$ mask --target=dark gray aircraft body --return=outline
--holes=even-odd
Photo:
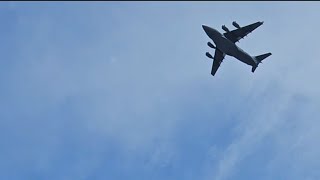
[[[222,29],[227,32],[222,34],[218,31],[206,25],[201,25],[206,33],[215,44],[215,46],[208,41],[208,46],[215,49],[215,55],[213,56],[208,52],[206,52],[206,56],[213,59],[213,63],[211,73],[214,76],[225,56],[226,55],[232,56],[244,63],[248,65],[252,66],[252,71],[253,73],[258,66],[259,62],[260,63],[266,58],[272,54],[268,53],[257,56],[251,56],[240,48],[235,44],[237,42],[255,29],[263,24],[263,22],[258,22],[251,24],[247,26],[241,27],[234,21],[232,24],[238,29],[231,31],[223,24]]]

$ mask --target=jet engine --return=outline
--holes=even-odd
[[[210,42],[208,42],[207,45],[212,48],[215,49],[216,47]]]
[[[212,55],[208,52],[206,52],[206,56],[209,58],[213,59]]]
[[[224,31],[229,32],[229,29],[224,25],[223,24],[222,28]]]
[[[240,27],[238,23],[235,22],[237,21],[233,21],[232,24],[233,26],[239,29]]]

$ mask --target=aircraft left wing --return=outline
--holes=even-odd
[[[258,22],[242,27],[238,28],[234,30],[224,33],[224,36],[228,39],[234,43],[239,41],[241,39],[248,35],[250,33],[257,28],[263,24],[263,22]]]
[[[215,54],[213,58],[213,63],[211,72],[212,76],[214,76],[220,66],[221,62],[223,61],[225,54],[218,49],[216,49],[215,52]]]

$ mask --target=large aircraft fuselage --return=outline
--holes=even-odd
[[[256,62],[254,58],[240,48],[234,43],[232,42],[228,39],[222,34],[218,31],[213,28],[204,25],[202,26],[207,35],[212,39],[215,44],[217,49],[230,56],[232,56],[244,63],[245,63],[252,66],[256,66]]]

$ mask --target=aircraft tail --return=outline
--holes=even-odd
[[[271,53],[266,53],[261,55],[255,56],[254,57],[254,58],[257,62],[256,66],[253,66],[252,68],[252,72],[254,72],[256,68],[257,68],[259,63],[260,63],[265,59],[271,55],[273,54]]]
[[[273,54],[271,53],[267,53],[265,54],[260,55],[253,57],[259,62],[257,63],[261,63],[261,61],[265,59],[271,55]]]

